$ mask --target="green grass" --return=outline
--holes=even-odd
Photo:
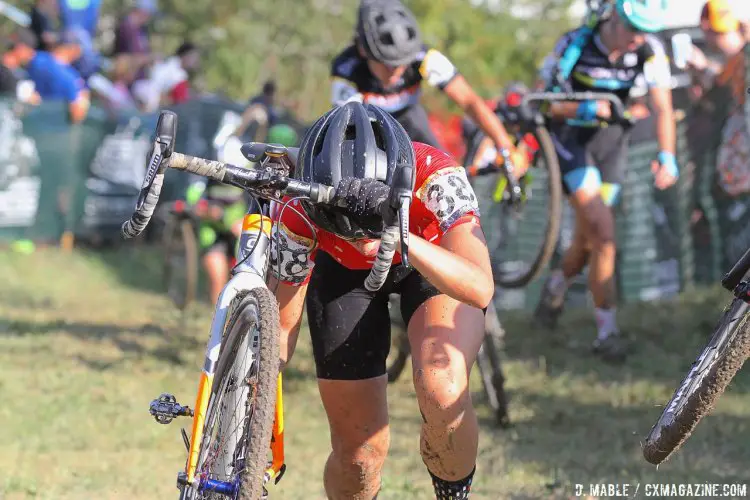
[[[28,256],[0,252],[0,396],[0,499],[136,499],[175,498],[175,477],[186,456],[177,425],[158,426],[147,413],[148,402],[163,391],[174,393],[181,402],[192,405],[211,312],[206,304],[198,304],[182,319],[158,290],[159,261],[150,250],[134,248],[117,252],[64,254],[45,249]],[[628,307],[620,313],[627,331],[638,339],[636,354],[622,368],[604,365],[586,353],[594,328],[589,314],[567,315],[562,331],[552,334],[531,328],[526,316],[503,318],[508,333],[504,359],[515,427],[507,431],[496,430],[475,383],[473,389],[483,423],[474,498],[569,498],[575,483],[618,482],[731,482],[746,479],[750,458],[750,378],[742,373],[678,456],[657,470],[642,460],[639,443],[657,417],[662,406],[708,336],[728,294],[713,290],[691,292],[676,302]],[[328,429],[315,384],[308,336],[303,333],[286,383],[287,475],[271,491],[278,499],[323,499],[321,473],[329,447]],[[411,382],[405,377],[390,388],[389,399],[393,436],[381,499],[430,498],[430,483],[418,453],[419,415]]]

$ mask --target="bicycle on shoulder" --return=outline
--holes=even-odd
[[[687,440],[704,417],[710,413],[719,399],[750,355],[750,282],[747,275],[750,270],[750,248],[722,278],[721,285],[735,296],[725,309],[714,330],[712,337],[696,359],[668,402],[643,443],[643,455],[648,462],[658,465],[671,457]]]
[[[331,447],[323,483],[329,497],[360,496],[373,499],[382,485],[381,472],[389,447],[386,360],[390,339],[388,294],[399,293],[403,320],[409,325],[415,373],[414,388],[421,416],[422,445],[418,448],[438,498],[467,499],[476,470],[477,446],[453,447],[455,440],[477,443],[479,430],[468,388],[468,376],[480,346],[485,313],[495,288],[474,194],[463,170],[448,154],[427,145],[411,142],[401,126],[379,107],[350,102],[321,116],[305,134],[297,160],[274,146],[246,147],[246,156],[253,161],[272,156],[252,170],[182,156],[157,142],[136,215],[125,227],[126,235],[142,231],[154,209],[166,167],[179,168],[235,184],[273,201],[245,220],[239,263],[219,300],[194,412],[177,405],[175,397],[166,395],[154,402],[153,415],[166,422],[174,415],[195,413],[186,467],[180,482],[186,499],[218,492],[252,499],[262,492],[264,476],[278,478],[284,461],[273,451],[282,441],[280,432],[273,440],[270,468],[264,466],[271,432],[258,434],[272,425],[274,410],[273,394],[280,367],[292,357],[306,305],[319,391],[331,430]],[[279,301],[267,314],[259,297],[272,295]],[[246,309],[239,300],[245,293],[262,307]],[[446,194],[462,201],[446,208]],[[294,166],[293,180],[287,175]]]
[[[158,423],[168,424],[178,417],[193,417],[191,436],[182,429],[182,435],[188,454],[184,470],[178,474],[177,481],[181,499],[232,498],[256,500],[267,495],[266,484],[273,479],[277,484],[285,472],[282,379],[279,369],[279,307],[266,283],[271,249],[271,222],[268,202],[256,200],[260,210],[249,209],[244,218],[236,265],[217,302],[206,352],[206,360],[200,375],[197,398],[193,408],[179,404],[174,396],[165,393],[151,403],[149,410]],[[321,184],[292,179],[288,175],[294,164],[297,150],[274,144],[250,143],[243,145],[242,152],[249,161],[259,163],[257,168],[247,169],[220,162],[187,156],[173,151],[178,116],[167,110],[160,115],[143,185],[132,218],[123,224],[122,233],[125,238],[135,237],[145,229],[155,210],[167,167],[188,172],[240,188],[263,200],[277,200],[282,196],[290,196],[319,206],[334,203],[335,188]],[[397,245],[401,244],[402,259],[408,261],[408,230],[410,195],[396,180],[386,201],[400,214],[395,224],[385,228],[373,267],[364,284],[368,290],[377,291],[385,282]],[[295,210],[286,203],[281,209]]]

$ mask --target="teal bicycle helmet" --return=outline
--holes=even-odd
[[[640,31],[650,33],[658,32],[664,29],[667,17],[668,9],[668,0],[616,0],[616,9],[619,16],[628,23]]]

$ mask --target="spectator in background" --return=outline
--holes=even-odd
[[[712,61],[697,47],[693,46],[687,63],[699,82],[692,90],[691,94],[693,98],[699,98],[716,83],[717,78],[728,68],[732,68],[738,65],[744,67],[744,57],[742,53],[745,46],[750,40],[750,26],[745,23],[741,23],[732,12],[726,0],[708,0],[701,11],[700,27],[709,46],[719,51],[723,59],[722,61]]]
[[[151,54],[148,30],[149,23],[157,11],[157,7],[156,0],[138,0],[136,5],[121,21],[116,29],[114,48],[114,55],[125,54]]]
[[[191,97],[190,78],[198,69],[200,62],[200,52],[194,44],[186,41],[177,50],[174,56],[154,65],[151,69],[147,78],[136,82],[133,86],[133,94],[140,102],[144,111],[149,112],[157,111],[161,106],[186,102]]]
[[[130,91],[130,86],[135,80],[136,75],[143,63],[143,56],[124,54],[115,57],[109,77],[109,79],[97,73],[91,76],[88,80],[89,87],[102,102],[105,108],[116,114],[123,111],[128,112],[138,111],[138,106]]]
[[[101,0],[59,0],[59,13],[62,27],[64,31],[69,31],[75,29],[79,29],[85,31],[90,39],[94,39],[96,35]]]
[[[59,7],[63,38],[66,43],[73,43],[80,47],[81,55],[74,65],[81,75],[86,79],[99,69],[100,57],[94,46],[100,6],[100,0],[59,0]]]
[[[58,14],[58,0],[36,0],[30,14],[31,20],[30,29],[36,38],[36,42],[32,46],[35,50],[50,51],[57,46],[60,41],[57,31],[55,27]]]
[[[258,124],[254,134],[255,140],[262,141],[266,136],[267,132],[276,122],[278,118],[274,109],[276,89],[276,83],[272,80],[268,80],[263,85],[261,94],[250,99],[246,108],[242,115],[242,120],[240,124],[233,134],[238,137],[244,135],[248,128],[253,123]]]
[[[83,81],[74,69],[60,62],[52,53],[45,51],[37,51],[32,48],[32,44],[24,40],[20,40],[4,55],[3,64],[12,70],[19,68],[24,68],[29,78],[33,82],[37,92],[43,101],[52,101],[61,100],[68,103],[69,118],[74,123],[80,122],[86,117],[90,104],[88,91],[84,87]]]

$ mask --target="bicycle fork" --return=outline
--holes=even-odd
[[[179,416],[193,416],[192,432],[189,440],[183,429],[183,438],[188,449],[188,455],[184,472],[179,473],[177,480],[178,488],[192,488],[198,491],[213,492],[232,497],[239,491],[239,477],[232,482],[216,480],[206,477],[197,477],[196,473],[205,425],[205,420],[210,400],[214,390],[213,383],[229,307],[239,291],[265,286],[265,282],[260,275],[252,272],[240,272],[231,278],[220,295],[217,308],[211,326],[211,337],[208,344],[204,366],[200,378],[194,410],[179,405],[171,394],[163,394],[151,403],[150,412],[159,423],[167,424]],[[274,420],[270,445],[272,460],[264,475],[265,482],[272,480],[277,484],[286,470],[284,459],[284,433],[282,377],[279,373],[277,388]]]
[[[234,498],[239,488],[239,481],[231,482],[217,480],[209,478],[196,478],[196,471],[199,445],[202,439],[206,411],[211,393],[210,389],[213,375],[203,372],[200,383],[195,407],[200,410],[194,413],[190,408],[179,405],[171,395],[163,394],[151,404],[151,412],[160,424],[170,423],[175,416],[194,416],[192,437],[189,441],[183,429],[183,435],[188,452],[188,459],[185,471],[178,474],[177,483],[179,488],[193,488],[201,492],[212,492],[222,494]],[[272,460],[264,475],[264,484],[273,480],[277,485],[286,471],[284,440],[283,399],[282,376],[280,372],[278,377],[274,420],[272,430],[271,448]]]

